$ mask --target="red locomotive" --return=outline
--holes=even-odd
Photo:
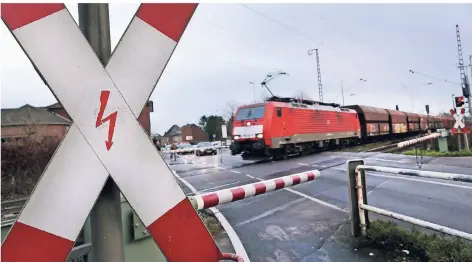
[[[342,107],[337,104],[290,98],[282,98],[273,96],[263,103],[242,106],[238,108],[234,117],[232,134],[234,142],[231,148],[232,155],[242,154],[243,159],[264,159],[269,157],[284,158],[292,154],[301,154],[325,147],[335,147],[372,141],[384,137],[389,138],[414,134],[442,128],[450,129],[454,124],[453,116],[443,117],[430,116],[387,109],[356,105]]]

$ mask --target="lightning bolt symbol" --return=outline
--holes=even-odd
[[[110,91],[101,91],[100,100],[100,110],[97,116],[96,123],[96,124],[97,129],[99,127],[106,122],[109,121],[108,140],[105,141],[105,144],[108,151],[110,150],[113,144],[112,138],[114,133],[117,115],[117,111],[114,112],[105,118],[103,118],[104,111],[106,107],[110,93]]]

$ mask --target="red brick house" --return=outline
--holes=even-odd
[[[198,126],[194,124],[188,124],[180,128],[178,125],[173,125],[163,136],[161,140],[163,145],[167,145],[173,143],[190,143],[195,144],[204,141],[208,141],[209,138],[207,133],[202,129]]]
[[[62,139],[65,134],[72,123],[72,120],[66,111],[59,103],[56,103],[46,107],[35,107],[27,104],[19,108],[5,109],[1,109],[1,134],[2,142],[19,141],[27,138],[36,140],[38,142],[45,138]],[[150,113],[153,112],[153,105],[152,101],[148,101],[145,106],[138,119],[144,130],[150,135]]]
[[[204,141],[208,141],[209,138],[208,133],[198,126],[194,124],[187,124],[181,128],[181,132],[182,142],[193,143],[198,143]]]
[[[21,107],[10,109],[1,109],[1,137],[2,143],[7,142],[18,142],[23,141],[26,139],[34,140],[39,142],[46,138],[51,138],[59,140],[65,135],[72,123],[73,122],[66,118],[48,111],[42,108],[36,107],[27,104]]]
[[[152,101],[148,101],[145,106],[138,119],[141,125],[147,133],[149,135],[151,134],[150,130],[151,126],[150,119],[150,113],[153,112],[153,103]],[[56,103],[49,106],[45,107],[48,111],[52,112],[68,119],[72,119],[71,118],[66,111],[59,103]]]

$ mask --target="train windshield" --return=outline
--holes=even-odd
[[[259,119],[263,117],[265,110],[265,106],[257,106],[259,107],[244,108],[240,109],[237,114],[236,119],[238,121],[248,120]]]

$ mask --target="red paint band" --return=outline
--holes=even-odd
[[[162,252],[168,261],[210,261],[208,262],[218,261],[222,255],[212,237],[192,206],[188,199],[185,198],[179,203],[154,222],[147,228]]]
[[[210,194],[209,194],[202,196],[203,204],[204,202],[204,208],[207,208],[212,207],[218,205],[219,201],[219,198],[217,194],[216,193],[212,193]]]
[[[307,181],[310,181],[315,179],[315,175],[314,174],[310,172],[310,173],[307,174],[307,179],[308,177]]]
[[[61,3],[55,3],[47,4],[41,3],[35,4],[27,3],[29,4],[18,3],[20,4],[6,3],[1,3],[1,15],[2,19],[10,30],[14,30],[41,19],[52,14],[65,9],[65,5]]]
[[[297,176],[293,176],[292,179],[293,183],[291,184],[294,185],[299,184],[301,181],[301,179],[299,175],[295,175]]]
[[[244,199],[245,195],[245,190],[241,187],[233,189],[230,190],[233,196],[232,201],[235,201],[239,200]]]
[[[285,181],[283,179],[279,178],[274,181],[276,186],[275,185],[275,190],[283,188],[285,185]]]
[[[266,192],[266,185],[263,183],[258,183],[254,185],[255,189],[255,194],[253,195],[257,195],[262,194]]]
[[[136,15],[138,17],[145,22],[178,43],[193,14],[198,5],[199,4],[187,3],[171,3],[167,4],[161,3],[143,3],[140,7]]]
[[[22,262],[20,261],[37,262],[47,261],[56,262],[65,261],[74,245],[74,241],[69,240],[17,221],[13,226],[10,231],[1,247],[1,261],[6,262]]]

